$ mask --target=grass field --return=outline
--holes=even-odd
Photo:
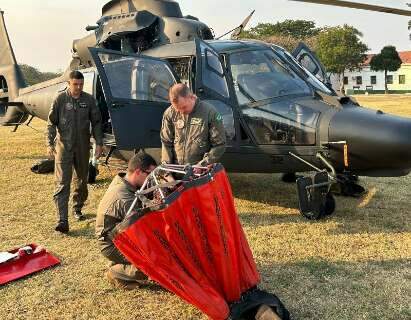
[[[231,178],[237,209],[262,277],[262,287],[278,295],[289,309],[294,319],[325,319],[329,320],[356,319],[378,320],[387,319],[411,319],[411,177],[389,178],[364,178],[360,181],[368,188],[368,193],[362,199],[338,198],[335,215],[317,222],[307,221],[299,215],[294,185],[279,183],[279,175],[232,174]],[[102,168],[98,183],[90,187],[90,194],[85,211],[89,220],[82,222],[71,221],[71,232],[67,236],[54,233],[55,212],[51,197],[53,190],[53,175],[33,175],[29,169],[33,162],[45,155],[44,122],[34,120],[33,125],[40,133],[23,126],[15,133],[11,133],[9,128],[0,127],[0,251],[33,242],[44,245],[62,260],[61,266],[0,288],[0,319],[206,319],[201,313],[172,294],[161,290],[144,289],[128,292],[112,288],[104,278],[106,261],[100,256],[94,236],[94,218],[98,203],[115,173]],[[388,112],[411,116],[411,97],[391,96],[357,97],[361,104],[373,106]]]

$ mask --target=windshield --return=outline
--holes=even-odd
[[[273,49],[290,63],[296,68],[303,72],[305,76],[307,81],[318,90],[319,90],[329,95],[334,95],[334,94],[330,89],[326,87],[324,83],[322,82],[306,68],[300,64],[298,62],[291,54],[281,48],[273,46]]]
[[[235,90],[239,104],[241,105],[282,96],[298,94],[307,95],[311,94],[311,90],[307,83],[303,80],[292,70],[271,50],[262,50],[246,51],[230,54],[230,66],[234,84]]]

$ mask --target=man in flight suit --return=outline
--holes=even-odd
[[[68,89],[57,96],[52,105],[48,116],[47,133],[47,143],[49,156],[55,158],[55,173],[56,189],[53,197],[57,208],[58,218],[58,223],[54,230],[64,233],[69,232],[68,215],[68,205],[70,194],[70,186],[74,170],[73,215],[78,220],[84,220],[81,210],[88,196],[87,186],[90,151],[90,138],[91,136],[90,127],[96,143],[95,157],[99,158],[102,152],[103,136],[102,130],[101,115],[93,96],[83,92],[84,78],[83,74],[78,71],[72,71],[69,76]]]
[[[150,172],[156,168],[156,162],[152,157],[144,153],[138,153],[129,160],[127,174],[122,173],[118,174],[113,180],[101,201],[97,210],[96,227],[96,235],[99,240],[101,253],[112,263],[107,273],[107,279],[114,285],[126,289],[132,289],[137,288],[140,280],[148,280],[145,275],[131,264],[126,259],[114,245],[111,238],[111,232],[117,225],[123,221],[134,200],[137,189],[141,187]]]
[[[206,166],[219,161],[225,150],[226,140],[222,117],[213,106],[205,102],[200,101],[185,84],[176,84],[170,88],[169,95],[170,101],[172,105],[164,112],[161,131],[162,151],[161,160],[166,163],[173,164],[186,164]]]

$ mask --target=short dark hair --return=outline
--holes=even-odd
[[[79,80],[84,80],[84,76],[80,71],[76,70],[70,72],[69,77],[70,80],[74,79]]]
[[[173,85],[169,90],[169,98],[171,103],[177,103],[180,96],[185,98],[191,94],[193,94],[189,87],[187,85],[180,83]]]
[[[148,170],[150,166],[157,166],[157,164],[155,160],[148,154],[143,152],[140,152],[136,154],[129,160],[128,165],[127,172],[131,173],[138,169],[146,171]]]

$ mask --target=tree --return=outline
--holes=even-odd
[[[60,76],[61,74],[62,73],[44,72],[39,71],[37,68],[24,64],[20,64],[22,65],[19,65],[22,71],[26,81],[27,85],[31,86],[32,85],[52,79]]]
[[[243,31],[239,37],[243,38],[262,39],[273,36],[279,36],[290,37],[295,38],[300,40],[312,37],[318,35],[321,30],[320,28],[316,28],[314,21],[298,20],[286,20],[275,24],[267,23],[260,23],[256,26],[247,31]]]
[[[387,46],[382,49],[380,53],[372,57],[370,64],[371,70],[378,71],[384,71],[385,85],[385,93],[388,94],[387,77],[387,72],[389,71],[393,72],[398,70],[401,67],[402,61],[399,55],[394,46]]]
[[[339,74],[341,81],[341,92],[344,92],[344,73],[346,69],[352,70],[360,67],[366,57],[366,53],[369,49],[360,39],[363,33],[351,26],[345,25],[343,26],[339,26],[326,28],[318,35],[315,47],[315,51],[318,57],[326,68],[328,72]]]

